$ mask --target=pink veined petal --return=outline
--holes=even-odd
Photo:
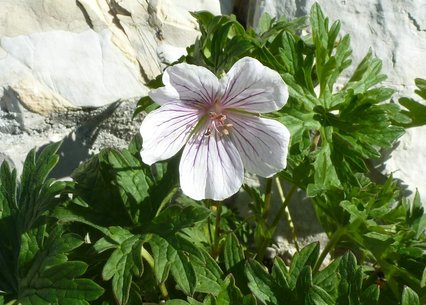
[[[192,128],[198,123],[198,111],[183,104],[166,104],[148,114],[144,119],[140,128],[140,132],[143,140],[143,146],[141,152],[141,156],[144,163],[150,165],[158,161],[165,160],[176,154],[183,146],[187,141]]]
[[[154,101],[161,105],[166,103],[178,101],[195,105],[199,104],[203,105],[213,103],[216,98],[221,96],[221,89],[220,82],[214,74],[206,68],[194,65],[183,63],[168,67],[163,74],[163,78],[162,79],[165,86],[151,91],[149,95]]]
[[[224,78],[221,79],[221,83],[224,88],[224,94],[222,100],[222,104],[228,108],[238,108],[249,112],[264,113],[275,111],[283,107],[287,101],[288,97],[288,89],[281,77],[277,72],[265,66],[255,59],[248,57],[244,57],[236,62]]]
[[[230,130],[230,136],[232,141],[239,152],[245,168],[249,171],[263,177],[269,177],[280,171],[286,167],[286,163],[290,134],[287,128],[282,124],[274,120],[261,118],[254,116],[233,114],[227,118],[233,126]]]
[[[217,132],[212,132],[210,136],[204,136],[201,131],[190,139],[184,149],[180,163],[180,182],[183,193],[196,200],[208,199],[221,200],[228,198],[237,192],[242,184],[244,173],[243,164],[236,148],[228,138],[222,137]]]

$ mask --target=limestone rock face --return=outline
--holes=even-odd
[[[219,1],[180,1],[90,0],[65,0],[60,2],[51,0],[4,0],[0,4],[0,87],[15,93],[21,103],[30,111],[42,114],[74,108],[103,106],[118,100],[126,100],[138,98],[146,93],[145,83],[160,74],[162,70],[161,58],[165,61],[174,61],[184,53],[186,47],[194,42],[198,34],[196,21],[190,15],[189,10],[209,10],[217,14],[221,14],[221,5]]]
[[[1,0],[0,5],[0,152],[1,160],[10,159],[19,169],[24,157],[31,148],[62,139],[69,143],[73,141],[76,149],[80,146],[86,153],[74,153],[76,164],[98,148],[105,146],[125,146],[129,136],[137,132],[139,121],[131,121],[131,114],[137,100],[148,93],[146,83],[161,73],[167,63],[172,63],[186,52],[186,47],[193,43],[199,34],[196,22],[189,12],[193,10],[208,10],[215,14],[229,14],[232,10],[234,1],[222,0],[195,0],[191,1],[151,0],[147,1],[131,0]],[[104,127],[91,132],[92,124],[86,124],[86,120],[98,123]],[[107,117],[99,119],[99,112],[112,117],[115,124],[101,124],[109,121]],[[115,102],[122,106],[110,108]]]
[[[400,95],[411,95],[414,90],[414,78],[419,77],[426,78],[426,56],[424,56],[426,48],[426,2],[419,0],[405,0],[401,1],[383,0],[350,1],[338,0],[309,0],[305,1],[289,0],[251,0],[251,15],[250,19],[255,27],[259,18],[265,11],[274,16],[286,16],[290,18],[308,15],[313,3],[318,2],[326,15],[331,21],[340,20],[342,25],[342,32],[350,34],[353,51],[353,60],[354,64],[358,63],[365,55],[370,47],[374,54],[383,61],[383,72],[388,75],[387,85],[397,89]]]
[[[371,46],[375,55],[383,61],[383,71],[388,77],[384,84],[397,90],[396,99],[400,96],[413,96],[415,87],[414,78],[426,78],[426,2],[422,0],[403,0],[399,1],[387,0],[372,0],[358,1],[336,0],[309,0],[305,1],[291,0],[249,0],[248,22],[256,26],[259,17],[266,11],[273,16],[286,16],[290,18],[309,14],[310,8],[314,2],[318,2],[326,15],[331,21],[340,20],[342,31],[350,34],[353,51],[353,63],[358,64]],[[426,169],[422,160],[426,160],[425,145],[426,127],[421,127],[408,130],[407,134],[401,138],[400,143],[387,162],[386,172],[392,172],[396,178],[402,179],[413,193],[417,187],[426,206]]]

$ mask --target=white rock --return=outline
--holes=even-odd
[[[37,86],[31,88],[26,85],[30,78],[25,78],[8,80],[9,70],[0,70],[0,77],[4,85],[8,81],[10,86],[19,92],[25,87],[25,96],[32,95],[32,101],[23,101],[29,109],[36,112],[61,110],[61,107],[82,107],[87,106],[96,107],[101,106],[108,102],[140,96],[146,92],[141,79],[138,75],[139,71],[138,67],[128,61],[118,49],[114,47],[111,41],[111,33],[107,30],[97,33],[89,29],[83,32],[77,33],[61,31],[52,31],[45,33],[36,33],[26,36],[6,37],[0,38],[0,45],[14,60],[15,65],[11,66],[12,71],[30,69],[32,77],[32,83]],[[49,102],[48,91],[52,100],[59,101],[61,96],[64,100],[61,104]],[[60,96],[54,99],[55,94]]]
[[[162,62],[170,63],[181,56],[187,46],[193,43],[199,34],[195,20],[190,14],[188,10],[209,10],[218,15],[225,5],[218,1],[186,1],[88,0],[63,0],[59,2],[52,0],[2,0],[0,6],[0,87],[16,92],[17,99],[31,111],[46,114],[71,108],[98,107],[120,100],[136,100],[147,93],[145,83],[160,74],[163,67]],[[231,6],[234,1],[228,1],[228,10]],[[3,105],[7,103],[3,97]]]

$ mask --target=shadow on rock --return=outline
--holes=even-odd
[[[101,130],[100,126],[102,122],[109,118],[119,106],[122,102],[115,102],[107,107],[105,110],[91,117],[77,126],[75,130],[67,135],[62,141],[63,142],[58,152],[60,158],[58,163],[49,176],[57,179],[62,178],[69,177],[74,170],[78,167],[80,163],[89,159],[93,154],[91,150]],[[46,145],[39,148],[40,152]]]

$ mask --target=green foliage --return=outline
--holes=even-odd
[[[403,284],[414,287],[419,293],[425,256],[424,251],[425,238],[423,224],[419,232],[419,224],[423,222],[423,212],[417,196],[412,205],[405,199],[401,200],[398,185],[391,177],[384,185],[371,181],[369,173],[370,159],[378,159],[383,149],[390,149],[398,138],[404,133],[404,128],[424,124],[418,116],[419,104],[410,111],[402,111],[397,104],[388,102],[395,91],[380,84],[387,77],[381,73],[381,61],[373,56],[371,49],[346,80],[341,75],[351,64],[350,36],[339,37],[340,25],[338,21],[331,24],[318,5],[313,4],[309,18],[312,35],[301,37],[297,33],[304,26],[304,22],[290,23],[285,20],[276,20],[266,16],[262,19],[257,33],[251,30],[233,32],[232,39],[239,35],[250,47],[243,48],[244,52],[228,62],[232,55],[226,51],[226,43],[232,37],[217,30],[222,26],[234,24],[235,20],[207,15],[196,15],[201,27],[206,29],[200,39],[202,43],[190,49],[185,61],[203,65],[219,75],[241,56],[252,56],[279,72],[289,87],[290,97],[286,106],[272,116],[290,128],[292,136],[288,166],[281,176],[306,192],[312,198],[320,221],[332,240],[331,247],[350,249],[362,256],[363,260],[371,261],[386,274],[385,295],[390,294],[394,300],[401,296]],[[264,215],[264,199],[257,190],[244,187],[254,202],[252,209],[255,215]],[[210,59],[215,58],[214,48],[206,47],[208,53],[203,56],[204,46],[213,46],[212,39],[226,42],[216,56],[221,56],[223,64],[219,67]],[[271,232],[264,218],[257,217],[255,232],[263,232],[253,239],[268,238]],[[364,294],[372,302],[378,302],[378,291],[369,287]],[[407,222],[407,216],[413,208],[416,212],[415,226]],[[321,303],[324,294],[315,292],[314,302]],[[423,83],[417,79],[418,95],[422,95]],[[414,102],[407,103],[403,98],[401,104],[409,109]],[[266,286],[272,289],[269,281]]]
[[[102,288],[90,279],[80,277],[86,272],[87,264],[82,261],[75,260],[69,260],[69,254],[82,245],[83,241],[76,235],[71,233],[64,233],[61,225],[55,224],[48,218],[50,209],[54,208],[63,200],[60,195],[66,192],[66,183],[47,178],[59,159],[56,153],[61,143],[47,145],[38,155],[34,149],[28,155],[24,163],[23,170],[20,181],[17,180],[16,169],[11,170],[5,161],[0,167],[0,229],[2,236],[0,244],[0,290],[4,295],[1,300],[15,301],[21,304],[86,304],[90,301],[96,300],[103,292]]]
[[[265,304],[314,304],[318,305],[327,304],[377,304],[379,297],[379,289],[377,285],[371,285],[365,289],[362,287],[363,273],[361,267],[356,264],[356,260],[353,254],[348,252],[344,255],[322,270],[315,272],[312,269],[317,261],[319,252],[319,244],[310,244],[294,256],[292,263],[289,269],[280,258],[276,259],[271,273],[268,273],[257,261],[249,261],[246,272],[249,279],[249,287],[257,298]]]
[[[403,122],[406,123],[402,126],[408,127],[412,127],[421,126],[426,124],[426,106],[418,102],[411,98],[403,97],[399,99],[399,103],[407,109],[406,111],[402,111],[412,120],[409,122]],[[418,89],[414,92],[424,100],[426,100],[426,80],[418,78],[414,81]]]
[[[144,268],[142,261],[142,252],[143,240],[140,236],[131,234],[131,233],[124,229],[119,227],[111,227],[109,230],[108,238],[102,238],[98,240],[94,246],[97,253],[101,253],[106,250],[113,249],[102,270],[102,277],[105,281],[112,280],[112,287],[113,293],[117,301],[121,304],[125,304],[128,302],[130,295],[130,290],[133,276],[141,276],[143,272]]]
[[[76,183],[73,186],[73,200],[65,206],[56,208],[54,216],[82,232],[87,232],[94,244],[86,260],[96,262],[91,273],[103,275],[100,283],[107,292],[106,299],[111,294],[119,304],[135,304],[141,301],[141,295],[149,293],[148,287],[174,282],[177,288],[187,295],[192,295],[196,292],[217,293],[220,289],[221,270],[210,256],[189,240],[190,231],[185,231],[210,216],[210,210],[190,200],[184,200],[177,192],[175,163],[170,162],[152,167],[144,165],[137,157],[140,147],[139,139],[135,138],[126,150],[106,149],[79,167],[72,175]]]
[[[420,301],[418,296],[417,295],[413,290],[408,287],[405,287],[402,295],[402,299],[401,304],[404,305],[420,305]]]
[[[82,240],[72,234],[63,234],[58,227],[50,233],[48,237],[41,240],[41,244],[35,256],[27,265],[30,265],[25,274],[20,280],[20,285],[17,297],[17,301],[21,304],[79,304],[84,305],[91,301],[95,300],[103,294],[103,289],[91,280],[86,278],[78,278],[86,272],[87,264],[81,261],[68,261],[67,254],[82,244]]]

